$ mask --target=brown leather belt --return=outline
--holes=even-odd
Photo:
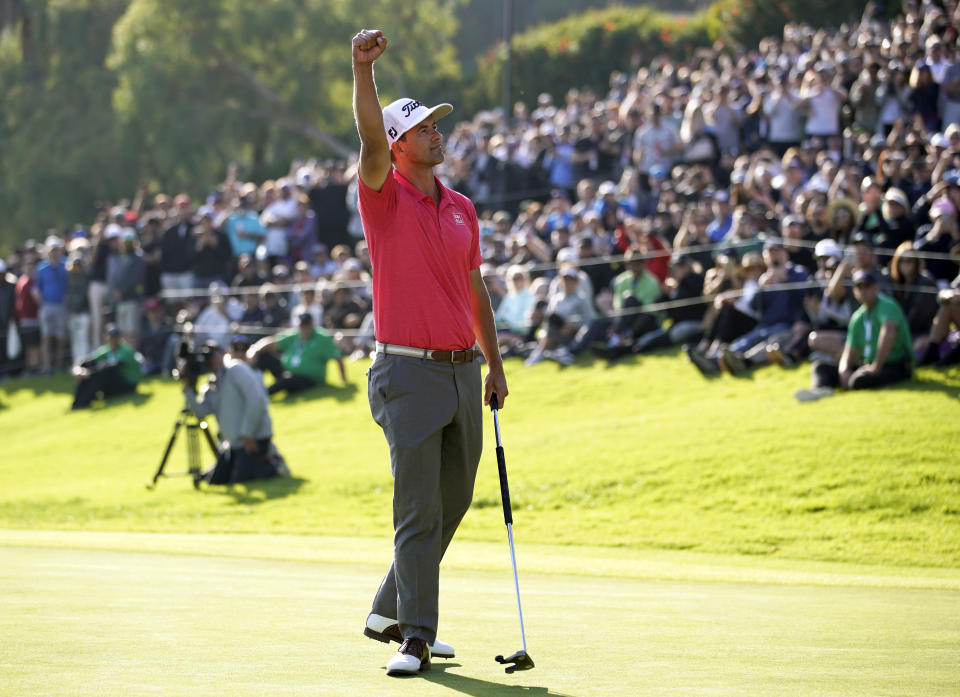
[[[397,355],[456,364],[470,362],[478,358],[481,353],[479,349],[475,347],[463,350],[437,350],[387,344],[376,342],[376,351],[389,355]]]

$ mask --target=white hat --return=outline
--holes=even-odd
[[[615,194],[617,190],[616,184],[612,181],[607,180],[607,181],[602,182],[598,188],[598,195],[603,196],[610,194]]]
[[[111,223],[106,226],[104,232],[104,236],[108,239],[119,237],[122,235],[122,227],[115,223]]]
[[[415,100],[408,98],[402,98],[393,102],[383,109],[383,119],[389,147],[393,145],[404,133],[429,117],[434,116],[439,119],[451,112],[453,108],[449,103],[442,103],[432,107],[428,107]]]
[[[833,238],[826,238],[816,242],[814,253],[816,257],[833,257],[838,259],[842,258],[843,253],[838,243]]]
[[[884,194],[884,201],[891,201],[899,204],[908,211],[910,210],[910,206],[909,201],[905,193],[900,188],[892,187]]]

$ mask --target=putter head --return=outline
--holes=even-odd
[[[528,654],[525,651],[521,650],[505,658],[501,655],[496,656],[495,660],[502,664],[512,664],[505,668],[505,673],[511,673],[520,670],[528,670],[533,668],[535,664]]]

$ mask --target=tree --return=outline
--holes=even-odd
[[[273,176],[285,170],[293,157],[314,152],[346,158],[356,147],[350,103],[352,86],[349,39],[362,26],[375,25],[378,17],[390,18],[384,29],[391,38],[392,51],[380,70],[386,92],[400,92],[413,78],[429,86],[460,75],[450,40],[456,27],[453,10],[460,0],[431,0],[412,3],[365,2],[359,8],[344,0],[301,0],[297,2],[270,0],[134,0],[117,25],[109,65],[119,75],[114,104],[126,127],[140,145],[139,165],[143,175],[159,182],[165,188],[185,188],[200,182],[213,183],[230,161],[239,161],[253,177]]]

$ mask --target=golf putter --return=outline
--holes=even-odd
[[[522,649],[505,658],[501,655],[496,656],[495,660],[502,664],[508,664],[504,671],[509,674],[519,670],[528,670],[534,668],[534,663],[527,652],[526,647],[523,619],[519,590],[517,567],[512,530],[512,512],[505,463],[504,451],[502,445],[499,426],[498,409],[498,399],[496,393],[492,393],[490,400],[490,406],[493,416],[496,441],[496,452],[505,524],[507,528],[510,552],[515,584],[522,643]]]

